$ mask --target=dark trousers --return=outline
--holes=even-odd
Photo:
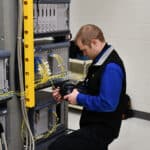
[[[103,133],[103,131],[98,130],[94,127],[85,127],[78,130],[73,132],[73,133],[63,136],[62,137],[58,139],[53,143],[49,146],[49,150],[106,150],[108,149],[108,145],[113,141],[113,138],[110,136],[105,136]]]

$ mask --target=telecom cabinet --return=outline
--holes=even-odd
[[[33,0],[33,25],[34,39],[33,37],[34,45],[34,75],[35,103],[34,107],[28,108],[28,115],[30,127],[35,141],[35,149],[38,150],[44,149],[47,150],[49,144],[60,136],[66,134],[68,126],[68,102],[65,101],[60,103],[56,103],[51,94],[52,88],[62,83],[67,80],[69,76],[68,71],[69,73],[69,54],[70,40],[68,37],[70,36],[69,13],[70,15],[70,0]]]
[[[68,102],[65,101],[60,103],[56,103],[51,94],[51,89],[67,80],[68,80],[68,76],[69,68],[68,64],[69,62],[69,50],[70,42],[68,41],[51,42],[48,40],[44,40],[40,41],[35,41],[34,63],[35,79],[35,107],[30,109],[29,110],[29,118],[31,127],[34,137],[36,140],[36,149],[41,149],[41,145],[43,149],[47,149],[50,142],[63,134],[65,134],[68,126]],[[47,144],[44,143],[47,142]]]

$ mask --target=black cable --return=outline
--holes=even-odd
[[[2,124],[0,122],[0,133],[1,135],[4,131]]]

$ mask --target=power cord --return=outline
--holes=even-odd
[[[5,133],[3,127],[1,123],[0,124],[0,140],[1,138],[0,143],[0,150],[3,150],[4,147],[4,150],[8,150],[6,139]]]

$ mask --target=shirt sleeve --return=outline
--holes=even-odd
[[[103,73],[101,80],[100,90],[98,96],[94,96],[80,93],[78,94],[77,99],[78,104],[83,106],[87,109],[92,111],[103,112],[111,112],[115,111],[118,105],[121,92],[122,88],[122,84],[124,76],[122,69],[120,66],[114,63],[111,63],[107,65]]]

